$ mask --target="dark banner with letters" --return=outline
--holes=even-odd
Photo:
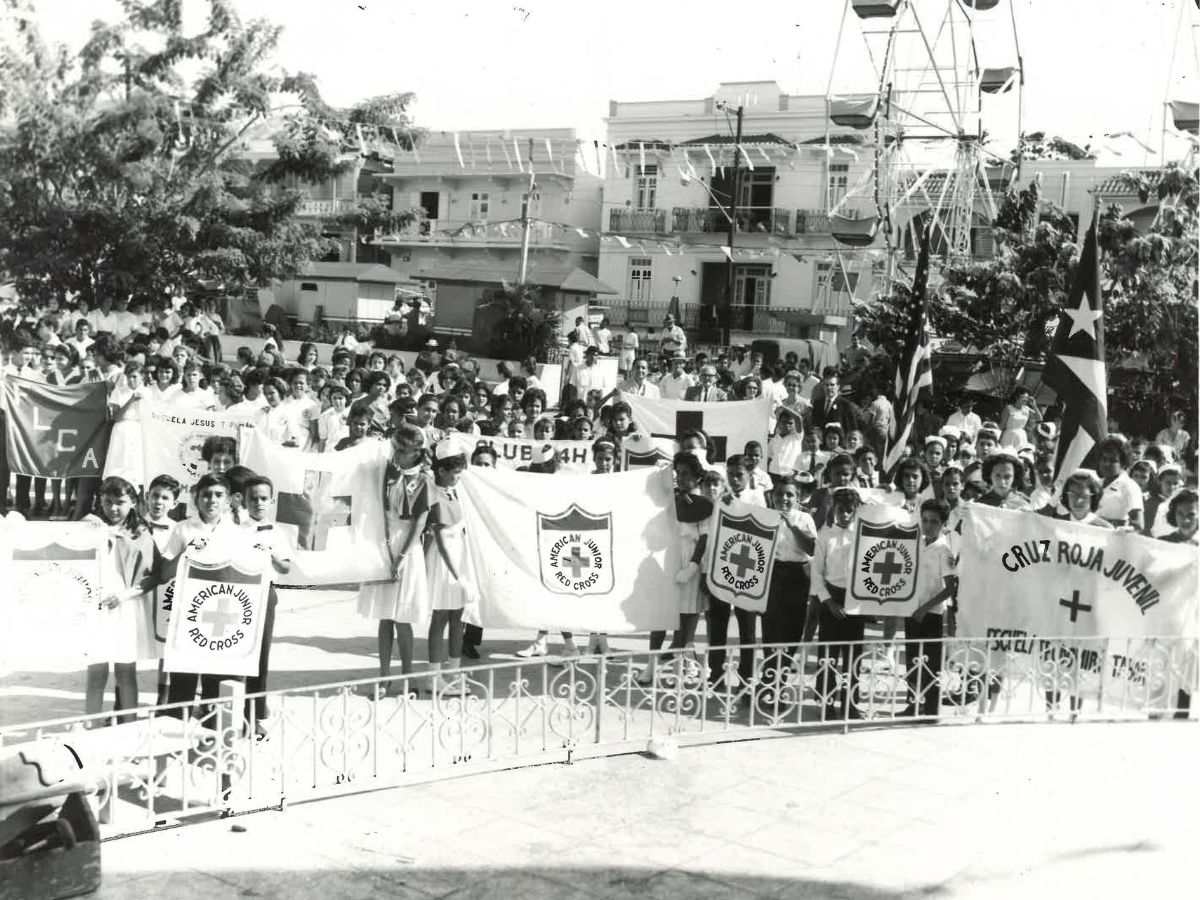
[[[49,477],[102,477],[110,429],[107,410],[108,384],[102,381],[63,386],[50,385],[9,375],[3,381],[3,398],[6,421],[6,443],[9,469],[16,474]]]

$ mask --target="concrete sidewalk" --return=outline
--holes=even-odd
[[[1184,896],[1194,878],[1193,839],[1200,830],[1200,781],[1195,774],[1200,729],[1193,723],[947,726],[817,734],[683,749],[671,762],[635,755],[487,774],[312,803],[104,843],[102,898],[441,898],[651,898],[836,897],[843,898]]]

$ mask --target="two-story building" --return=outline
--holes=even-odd
[[[518,281],[525,253],[527,279],[539,285],[543,298],[555,302],[569,331],[576,314],[585,313],[590,299],[610,289],[596,281],[602,180],[578,166],[578,145],[575,129],[543,129],[539,130],[430,132],[414,151],[397,153],[391,172],[379,177],[392,193],[395,206],[423,210],[423,217],[403,232],[380,237],[377,245],[389,255],[391,267],[409,280],[427,283],[434,309],[434,328],[440,333],[467,334],[473,331],[477,309],[504,281]],[[523,206],[533,175],[533,190],[523,222]]]
[[[659,328],[667,308],[677,307],[686,327],[715,334],[729,288],[730,262],[733,270],[729,325],[734,343],[760,337],[809,338],[844,346],[848,342],[852,297],[869,297],[870,281],[881,269],[868,252],[848,250],[832,238],[828,213],[872,164],[870,154],[858,152],[860,133],[833,125],[827,149],[827,108],[824,96],[788,96],[775,82],[723,83],[712,96],[695,100],[610,103],[607,125],[609,152],[601,227],[611,238],[601,242],[599,277],[619,290],[618,298],[602,300],[614,325]],[[739,182],[732,248],[729,239],[735,135],[734,109],[744,105]]]

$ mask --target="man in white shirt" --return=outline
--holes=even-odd
[[[667,315],[664,320],[664,326],[662,331],[660,347],[664,357],[670,359],[677,351],[681,356],[686,355],[687,338],[685,332],[675,321],[673,316]]]
[[[660,380],[658,384],[660,394],[663,399],[683,399],[688,389],[696,385],[693,377],[684,371],[685,358],[682,352],[677,352],[670,357],[670,369]]]
[[[583,365],[573,368],[571,383],[576,387],[578,400],[587,400],[588,392],[594,389],[603,390],[603,372],[596,364],[598,352],[597,348],[589,345],[584,352],[584,360]]]
[[[75,348],[81,359],[92,345],[94,341],[90,335],[91,330],[91,326],[88,320],[84,318],[79,318],[76,323],[74,337],[68,339],[65,343]]]
[[[821,379],[817,377],[811,369],[811,362],[806,358],[800,360],[798,367],[801,377],[801,382],[799,392],[800,396],[807,401],[814,404],[813,393],[817,386],[821,384]]]
[[[728,362],[728,369],[735,379],[739,380],[750,374],[752,370],[752,363],[746,352],[746,347],[739,345],[731,347],[731,358]]]
[[[102,295],[99,300],[99,305],[89,313],[87,317],[93,335],[103,333],[116,334],[120,322],[112,307],[112,300],[107,296]]]
[[[968,442],[974,444],[978,434],[983,424],[981,418],[971,410],[975,401],[968,395],[963,395],[958,402],[958,409],[947,418],[946,425],[958,428]]]
[[[645,358],[635,360],[630,369],[630,377],[619,385],[618,389],[620,393],[634,396],[658,399],[661,395],[659,387],[648,380],[649,364]]]
[[[122,297],[115,301],[112,315],[114,322],[112,332],[117,339],[124,341],[137,329],[140,323],[137,316],[128,310],[126,300]]]

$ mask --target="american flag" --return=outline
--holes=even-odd
[[[927,227],[923,233],[911,294],[904,308],[904,347],[896,370],[893,409],[890,431],[890,439],[881,470],[890,476],[894,468],[901,458],[913,430],[916,404],[921,392],[932,389],[931,352],[927,323],[926,299],[930,251],[930,233]]]
[[[1064,403],[1062,423],[1056,458],[1056,480],[1060,481],[1091,460],[1094,446],[1107,434],[1107,384],[1104,345],[1103,305],[1100,292],[1096,224],[1094,219],[1085,239],[1075,279],[1066,305],[1063,309],[1043,377],[1044,383],[1055,391]]]

